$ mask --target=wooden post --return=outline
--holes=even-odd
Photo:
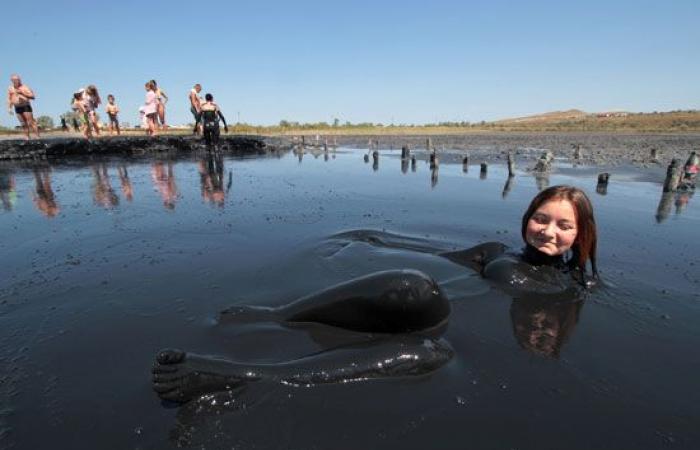
[[[364,162],[367,163],[369,162],[369,154],[365,154],[364,157]]]
[[[596,188],[596,192],[601,195],[607,195],[607,188],[610,174],[608,173],[603,173],[599,174],[597,183]]]
[[[673,192],[677,189],[680,179],[681,172],[680,167],[679,160],[674,158],[669,165],[667,169],[666,179],[665,179],[663,187],[663,192]]]
[[[581,148],[581,144],[574,144],[575,149],[574,152],[574,158],[577,160],[581,159],[582,155]]]
[[[401,158],[402,160],[406,160],[408,159],[410,155],[410,151],[408,145],[403,145],[402,148]]]
[[[415,156],[412,155],[411,158],[411,168],[414,173],[416,170],[416,160]]]
[[[462,163],[463,165],[463,171],[464,173],[468,172],[468,168],[469,158],[468,156],[464,156]]]
[[[650,154],[652,162],[658,162],[658,151],[656,148],[652,148]]]
[[[430,152],[432,147],[431,142],[431,138],[427,138],[426,141],[426,149],[429,153]]]
[[[438,167],[439,163],[438,156],[437,158],[436,152],[432,152],[431,154],[430,152],[429,162],[430,160],[430,168],[433,169]]]

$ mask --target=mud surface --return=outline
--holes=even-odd
[[[534,177],[523,159],[509,184],[505,166],[491,163],[483,175],[476,159],[466,169],[444,158],[433,172],[420,154],[415,169],[399,160],[400,151],[381,149],[378,164],[362,161],[365,151],[340,148],[336,151],[218,158],[202,152],[129,158],[96,156],[80,159],[0,163],[0,255],[0,447],[9,449],[66,448],[80,449],[171,448],[425,449],[436,448],[696,449],[700,443],[700,393],[697,388],[700,336],[700,244],[698,240],[700,209],[690,193],[661,196],[664,168],[638,167],[628,161],[613,165],[608,190],[596,192],[597,167],[557,156],[552,175]],[[432,275],[450,298],[452,314],[443,338],[455,352],[449,363],[429,376],[362,381],[313,387],[251,384],[180,406],[161,402],[151,389],[150,369],[158,349],[172,347],[259,363],[275,363],[309,355],[344,341],[343,332],[333,328],[298,329],[267,323],[230,328],[216,323],[217,313],[236,304],[278,306],[311,292],[377,270],[414,268]],[[518,249],[521,214],[538,189],[563,182],[585,188],[594,203],[599,229],[599,262],[603,283],[582,301],[542,306],[512,296],[470,271],[432,253],[498,240]],[[536,148],[536,142],[513,140],[513,147]]]

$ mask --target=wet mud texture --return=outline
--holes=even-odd
[[[656,165],[651,156],[651,149],[657,149],[658,163],[665,167],[674,158],[680,158],[684,161],[692,150],[700,149],[700,134],[640,134],[610,133],[475,133],[473,134],[417,136],[339,136],[334,139],[339,146],[367,149],[369,140],[377,141],[380,149],[399,149],[407,144],[412,151],[425,152],[427,145],[426,140],[430,137],[432,146],[438,151],[442,162],[455,162],[467,152],[474,161],[503,162],[507,159],[507,152],[514,152],[517,163],[534,163],[544,150],[551,150],[556,158],[564,158],[575,159],[576,149],[580,147],[580,163],[605,166],[631,164],[644,167]],[[312,138],[306,141],[313,143]]]
[[[125,137],[107,137],[89,140],[81,138],[51,138],[26,141],[22,140],[0,140],[0,160],[33,159],[59,158],[63,157],[97,155],[120,155],[127,156],[148,154],[188,152],[192,152],[206,148],[203,140],[199,137],[185,136],[169,136],[147,137],[123,136]],[[276,150],[280,141],[251,136],[221,136],[218,148],[225,153],[235,155],[263,155]]]
[[[598,168],[555,166],[545,184],[573,184],[584,188],[594,204],[599,232],[598,259],[602,282],[583,302],[531,302],[518,292],[505,292],[478,274],[438,255],[497,240],[512,249],[521,248],[520,218],[541,185],[540,179],[519,168],[511,179],[504,165],[491,164],[482,178],[477,160],[466,169],[441,157],[439,174],[422,161],[404,171],[399,150],[381,152],[376,169],[363,161],[364,150],[338,149],[334,152],[220,158],[210,153],[132,157],[5,162],[0,170],[0,449],[145,449],[198,448],[225,449],[465,449],[697,449],[700,438],[700,394],[698,390],[700,299],[700,211],[695,197],[662,194],[664,171],[635,168],[635,173],[654,172],[651,182],[612,171],[605,195],[596,191]],[[454,354],[442,367],[423,375],[308,386],[262,381],[234,386],[228,392],[204,395],[184,405],[162,402],[153,390],[150,371],[160,348],[181,348],[195,355],[217,355],[263,368],[333,350],[353,352],[390,347],[375,347],[377,335],[345,332],[335,327],[288,327],[272,321],[229,327],[219,321],[219,312],[241,305],[277,308],[309,294],[369,273],[400,268],[418,270],[434,278],[449,300],[451,311],[447,329],[441,337]]]

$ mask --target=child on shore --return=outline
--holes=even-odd
[[[109,118],[110,122],[109,124],[110,134],[114,134],[115,130],[117,135],[120,135],[120,130],[119,123],[117,115],[119,113],[119,109],[115,102],[115,97],[110,93],[107,98],[108,99],[108,103],[105,109]]]
[[[97,117],[96,110],[101,103],[101,99],[99,95],[98,91],[95,85],[90,85],[85,88],[83,95],[83,103],[85,107],[89,121],[89,126],[92,125],[95,135],[99,136],[99,127]]]
[[[81,89],[74,93],[71,106],[74,111],[78,114],[81,119],[83,123],[83,134],[86,139],[90,139],[92,137],[89,114],[85,102],[84,95],[84,91],[85,90]],[[74,118],[74,128],[77,123]]]

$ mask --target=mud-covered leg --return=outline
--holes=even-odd
[[[263,380],[294,385],[306,386],[380,378],[424,375],[434,371],[449,361],[453,353],[449,346],[442,340],[435,340],[413,335],[402,335],[357,346],[337,348],[299,359],[275,364],[244,364],[217,357],[197,355],[179,350],[164,350],[158,354],[153,370],[152,380],[154,389],[162,399],[179,402],[185,402],[204,394],[229,390],[244,383]]]
[[[222,313],[220,319],[222,323],[259,321],[269,320],[291,323],[313,322],[361,332],[390,333],[403,333],[428,330],[445,324],[449,317],[450,311],[449,301],[435,281],[429,276],[422,272],[414,270],[389,270],[375,273],[348,281],[302,298],[280,308],[233,307]]]

